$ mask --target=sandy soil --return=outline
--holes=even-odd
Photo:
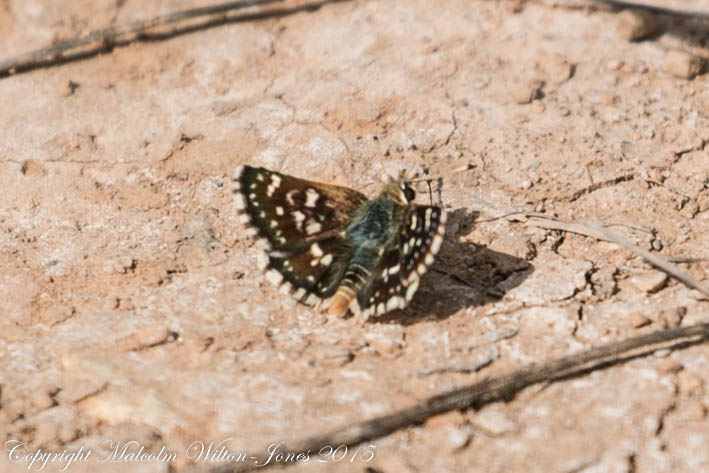
[[[642,247],[671,256],[706,258],[709,229],[709,83],[706,75],[684,78],[670,51],[685,46],[699,53],[709,27],[674,21],[646,41],[626,41],[616,13],[534,4],[461,0],[436,1],[349,1],[265,21],[229,23],[164,40],[136,43],[88,59],[0,79],[1,170],[0,258],[0,440],[20,440],[28,452],[95,450],[92,460],[70,465],[71,472],[164,472],[189,466],[198,442],[221,442],[234,452],[255,451],[382,414],[476,379],[657,329],[709,321],[709,302],[616,245],[575,234],[539,229],[498,217],[513,210],[545,212],[566,220],[601,221]],[[527,390],[512,401],[465,412],[453,412],[373,442],[374,458],[291,466],[290,472],[709,472],[709,393],[709,345],[662,352],[573,380]],[[376,134],[388,153],[387,170],[444,173],[470,162],[474,170],[444,178],[440,196],[450,215],[443,249],[410,308],[361,324],[352,319],[331,320],[275,291],[255,268],[258,251],[239,222],[228,184],[235,165],[248,163],[375,193],[381,170],[372,138]],[[89,31],[198,5],[197,1],[0,1],[0,59]],[[100,449],[132,441],[152,452],[175,451],[174,462],[96,462]],[[27,471],[29,463],[14,459],[6,442],[0,461],[1,471]],[[709,262],[681,265],[700,281],[709,278]],[[424,372],[453,365],[485,365],[475,373]],[[55,461],[42,471],[59,471],[67,464]]]

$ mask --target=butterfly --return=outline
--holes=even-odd
[[[389,179],[376,197],[369,199],[363,194],[350,188],[306,180],[262,168],[239,165],[233,173],[232,186],[235,202],[241,221],[248,226],[247,234],[258,238],[266,250],[259,258],[259,268],[266,270],[265,278],[285,293],[292,294],[299,301],[310,306],[327,305],[327,313],[343,316],[349,311],[363,319],[406,307],[418,289],[420,278],[434,261],[443,241],[446,214],[440,207],[414,204],[415,191],[403,177]]]

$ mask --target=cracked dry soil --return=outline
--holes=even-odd
[[[6,441],[16,439],[32,452],[96,449],[132,441],[155,453],[163,447],[178,454],[173,462],[75,462],[69,472],[165,472],[189,467],[188,449],[196,442],[223,441],[232,451],[259,451],[274,442],[298,439],[379,415],[479,378],[657,329],[709,321],[709,302],[614,244],[498,218],[511,211],[540,211],[570,221],[593,220],[605,223],[644,248],[670,256],[700,258],[682,266],[700,281],[708,279],[709,189],[709,83],[706,75],[679,79],[666,71],[666,51],[692,39],[681,20],[649,40],[628,43],[615,27],[616,12],[555,7],[550,2],[422,1],[337,2],[315,10],[258,21],[229,23],[160,41],[137,42],[91,58],[0,79],[1,234],[0,405],[1,472],[27,471],[28,462],[12,459]],[[708,393],[709,345],[674,352],[661,352],[582,377],[528,390],[509,402],[441,416],[374,441],[374,459],[294,465],[290,472],[709,472]],[[445,177],[439,194],[450,216],[442,250],[409,309],[360,324],[352,319],[332,320],[276,292],[255,268],[258,251],[240,223],[228,187],[235,164],[252,164],[375,193],[381,171],[372,137],[380,136],[388,173],[404,169],[443,175],[470,162],[475,170]],[[5,58],[92,30],[200,5],[197,1],[72,1],[6,0],[0,3],[0,57]],[[693,23],[691,36],[706,39],[709,28]],[[60,471],[65,464],[50,461],[43,471]]]

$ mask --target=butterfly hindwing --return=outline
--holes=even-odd
[[[354,210],[367,200],[366,196],[354,190],[344,187],[308,181],[265,169],[238,165],[234,172],[232,182],[237,207],[242,213],[242,220],[252,225],[252,232],[266,240],[272,249],[279,250],[294,249],[302,245],[304,241],[313,241],[339,231],[346,224]]]
[[[321,238],[316,241],[303,244],[299,248],[288,251],[273,250],[263,255],[261,266],[267,269],[266,278],[275,285],[280,287],[282,291],[294,294],[295,298],[304,303],[313,306],[328,298],[335,292],[345,270],[350,250],[339,235],[335,235]]]
[[[418,288],[420,278],[432,263],[442,244],[446,217],[441,207],[417,206],[411,207],[398,231],[399,236],[385,251],[377,267],[372,274],[372,280],[358,295],[358,302],[364,318],[374,315],[380,315],[391,310],[405,308],[411,300]]]

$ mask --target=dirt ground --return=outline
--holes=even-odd
[[[40,465],[16,453],[93,451],[87,461],[48,461],[41,471],[157,473],[204,465],[199,445],[223,445],[232,452],[253,452],[381,415],[477,379],[659,329],[709,321],[709,300],[651,267],[620,246],[581,235],[537,228],[503,216],[513,211],[542,212],[567,221],[599,221],[643,248],[670,256],[701,259],[681,266],[698,280],[709,280],[709,117],[709,76],[683,72],[681,49],[701,55],[709,33],[707,24],[664,19],[649,40],[627,41],[618,13],[543,2],[358,0],[258,21],[237,21],[160,40],[136,42],[93,57],[0,79],[0,203],[0,295],[4,303],[0,323],[0,471],[38,471]],[[664,351],[574,379],[528,389],[513,400],[472,411],[447,413],[347,452],[347,458],[289,466],[293,472],[709,472],[709,345]],[[445,174],[439,196],[450,215],[442,251],[410,307],[363,324],[351,318],[331,320],[274,290],[255,267],[259,251],[240,224],[229,187],[234,166],[247,163],[375,193],[383,171],[372,139],[376,134],[387,154],[385,169]],[[1,0],[0,5],[0,60],[97,29],[202,5],[198,1],[77,0]],[[176,454],[150,462],[100,453],[123,447]],[[709,11],[707,1],[655,3]],[[467,162],[476,165],[470,172],[450,174]],[[428,188],[421,185],[419,199],[428,203]]]

